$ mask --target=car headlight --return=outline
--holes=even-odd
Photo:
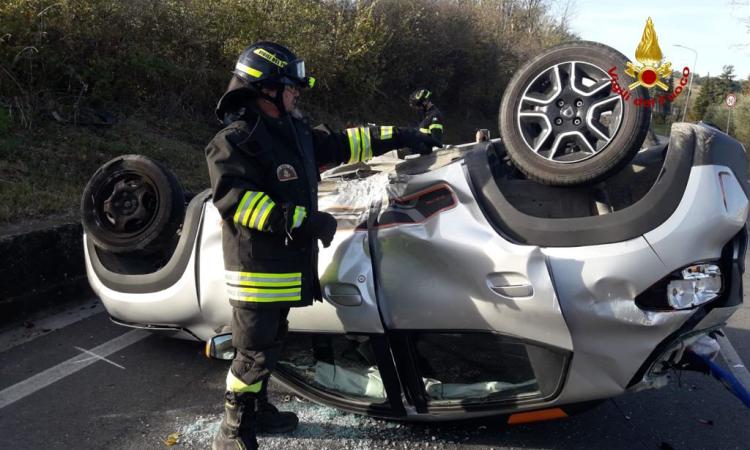
[[[671,273],[654,284],[635,298],[636,304],[639,308],[646,310],[664,311],[683,310],[697,307],[719,297],[723,291],[723,281],[719,261],[706,261],[708,262],[695,263]]]

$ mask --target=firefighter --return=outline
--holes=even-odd
[[[437,107],[432,103],[432,92],[426,89],[417,89],[409,95],[409,105],[420,112],[419,131],[425,134],[430,134],[442,147],[443,139],[443,118],[441,113]]]
[[[317,193],[320,168],[334,164],[362,162],[395,148],[407,147],[426,155],[437,144],[432,137],[416,130],[389,126],[357,126],[338,133],[320,128],[312,129],[297,111],[296,104],[301,91],[314,85],[314,79],[306,75],[304,62],[283,46],[270,42],[259,42],[244,50],[237,61],[227,90],[217,104],[216,115],[225,126],[206,147],[206,155],[214,203],[222,218],[222,239],[226,287],[233,310],[231,328],[236,355],[227,374],[225,400],[225,414],[213,443],[213,449],[257,448],[256,431],[275,432],[290,431],[298,425],[295,413],[278,411],[268,400],[267,389],[269,377],[277,362],[287,330],[289,308],[312,305],[313,300],[321,300],[321,287],[317,272],[318,240],[327,248],[333,239],[338,224],[332,215],[317,210]]]

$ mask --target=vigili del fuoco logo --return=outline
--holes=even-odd
[[[652,20],[649,16],[643,32],[642,38],[635,52],[637,63],[627,62],[624,73],[636,81],[631,82],[624,88],[620,85],[616,67],[612,67],[608,72],[611,82],[613,92],[619,94],[626,101],[630,100],[630,91],[642,86],[648,89],[655,87],[664,91],[670,90],[668,86],[664,81],[672,74],[672,67],[670,62],[665,62],[658,41]],[[649,99],[635,98],[633,102],[636,106],[653,108],[657,102],[661,105],[668,101],[672,101],[681,94],[689,79],[690,70],[686,65],[682,70],[682,75],[678,84],[673,91],[665,94],[654,94],[654,97]]]

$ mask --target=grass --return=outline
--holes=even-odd
[[[209,186],[203,149],[218,128],[209,120],[166,119],[144,116],[126,117],[110,128],[85,127],[38,121],[32,130],[0,129],[0,225],[55,216],[78,218],[81,193],[86,183],[97,168],[112,158],[124,154],[143,154],[162,162],[174,171],[186,191],[200,191]]]
[[[198,192],[210,186],[203,149],[219,128],[212,116],[166,119],[146,113],[123,118],[113,126],[106,128],[68,125],[42,119],[35,120],[33,130],[23,130],[15,123],[0,120],[0,226],[53,217],[68,220],[78,220],[81,194],[87,182],[97,168],[114,157],[126,154],[142,154],[162,162],[174,172],[186,191]],[[487,120],[469,119],[456,123],[448,130],[446,142],[472,142],[476,127],[488,126]],[[322,116],[334,127],[344,125],[336,117],[319,113],[314,115],[316,124]]]

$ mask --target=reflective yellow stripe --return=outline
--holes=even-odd
[[[361,161],[367,161],[372,159],[371,137],[369,127],[360,127],[362,140],[361,141],[362,144]]]
[[[248,191],[243,197],[243,199],[234,217],[235,221],[245,226],[263,231],[267,231],[267,218],[276,204],[264,193],[260,192]]]
[[[296,296],[280,297],[272,297],[270,298],[266,297],[254,296],[250,296],[238,298],[232,300],[240,301],[258,303],[269,303],[278,302],[301,301],[301,295]]]
[[[237,207],[233,220],[235,223],[239,223],[240,215],[241,217],[241,212],[246,203],[248,198],[251,194],[251,192],[247,191],[243,196]]]
[[[249,218],[255,206],[258,202],[260,200],[266,195],[261,192],[254,192],[255,195],[249,203],[247,208],[243,216],[241,224],[247,227]]]
[[[251,228],[261,229],[255,225],[256,221],[258,218],[259,214],[263,207],[269,204],[274,204],[266,194],[264,194],[262,198],[254,208],[253,214],[248,222],[247,226]]]
[[[301,301],[301,287],[277,289],[271,288],[241,288],[232,286],[228,286],[227,293],[230,300],[244,302],[267,303],[285,301]]]
[[[266,281],[245,280],[231,281],[232,285],[247,287],[261,287],[265,286],[270,287],[297,287],[301,286],[301,282],[277,281]]]
[[[267,231],[266,222],[269,215],[275,206],[275,203],[271,201],[269,206],[263,214],[260,219],[260,223],[259,224],[258,229],[263,231]]]
[[[237,61],[236,68],[237,69],[250,75],[256,78],[262,77],[263,73],[251,67],[245,65]]]
[[[443,129],[443,125],[441,124],[432,124],[429,126],[429,130],[431,131],[434,129],[438,129],[442,131]]]
[[[359,135],[358,128],[350,128],[346,130],[348,135],[350,150],[350,158],[348,162],[350,164],[354,163],[359,162],[360,158],[360,153],[359,155],[360,147],[360,140]]]
[[[430,133],[430,130],[426,128],[420,128],[419,131],[423,133],[428,134]]]
[[[290,294],[299,293],[302,289],[298,286],[299,287],[283,288],[279,289],[279,288],[250,287],[245,287],[233,288],[239,293],[266,293],[275,294],[279,293],[286,294]]]
[[[302,223],[306,217],[307,213],[306,212],[306,207],[296,206],[293,218],[292,229],[299,228],[302,224]]]
[[[233,288],[237,286],[241,286],[260,287],[264,286],[275,287],[286,287],[291,288],[295,287],[299,288],[301,285],[301,273],[278,274],[268,273],[236,272],[232,271],[225,271],[225,279],[229,288]]]
[[[350,150],[351,154],[348,163],[350,164],[363,161],[366,161],[372,158],[372,152],[371,139],[369,127],[358,127],[356,128],[351,128],[347,129],[347,133],[349,141]]]
[[[257,48],[252,52],[274,64],[282,68],[284,68],[288,63],[280,59],[273,54],[261,48]]]
[[[267,298],[257,297],[247,296],[249,297],[237,298],[230,298],[230,300],[257,303],[268,303],[279,302],[286,301],[284,302],[293,301],[301,301],[301,296],[277,297],[271,298]]]
[[[380,139],[382,140],[386,140],[392,138],[393,134],[393,126],[381,126],[380,129]]]
[[[301,278],[301,272],[285,273],[266,273],[254,272],[232,271],[226,271],[227,277],[231,276],[248,277],[253,277],[276,278]]]
[[[241,380],[233,375],[230,368],[226,380],[226,390],[232,392],[246,392],[257,393],[261,391],[262,385],[262,380],[250,385],[246,384]]]
[[[243,195],[241,202],[240,201],[234,216],[234,222],[242,225],[246,225],[248,213],[252,210],[252,206],[263,194],[262,192],[248,191]]]

